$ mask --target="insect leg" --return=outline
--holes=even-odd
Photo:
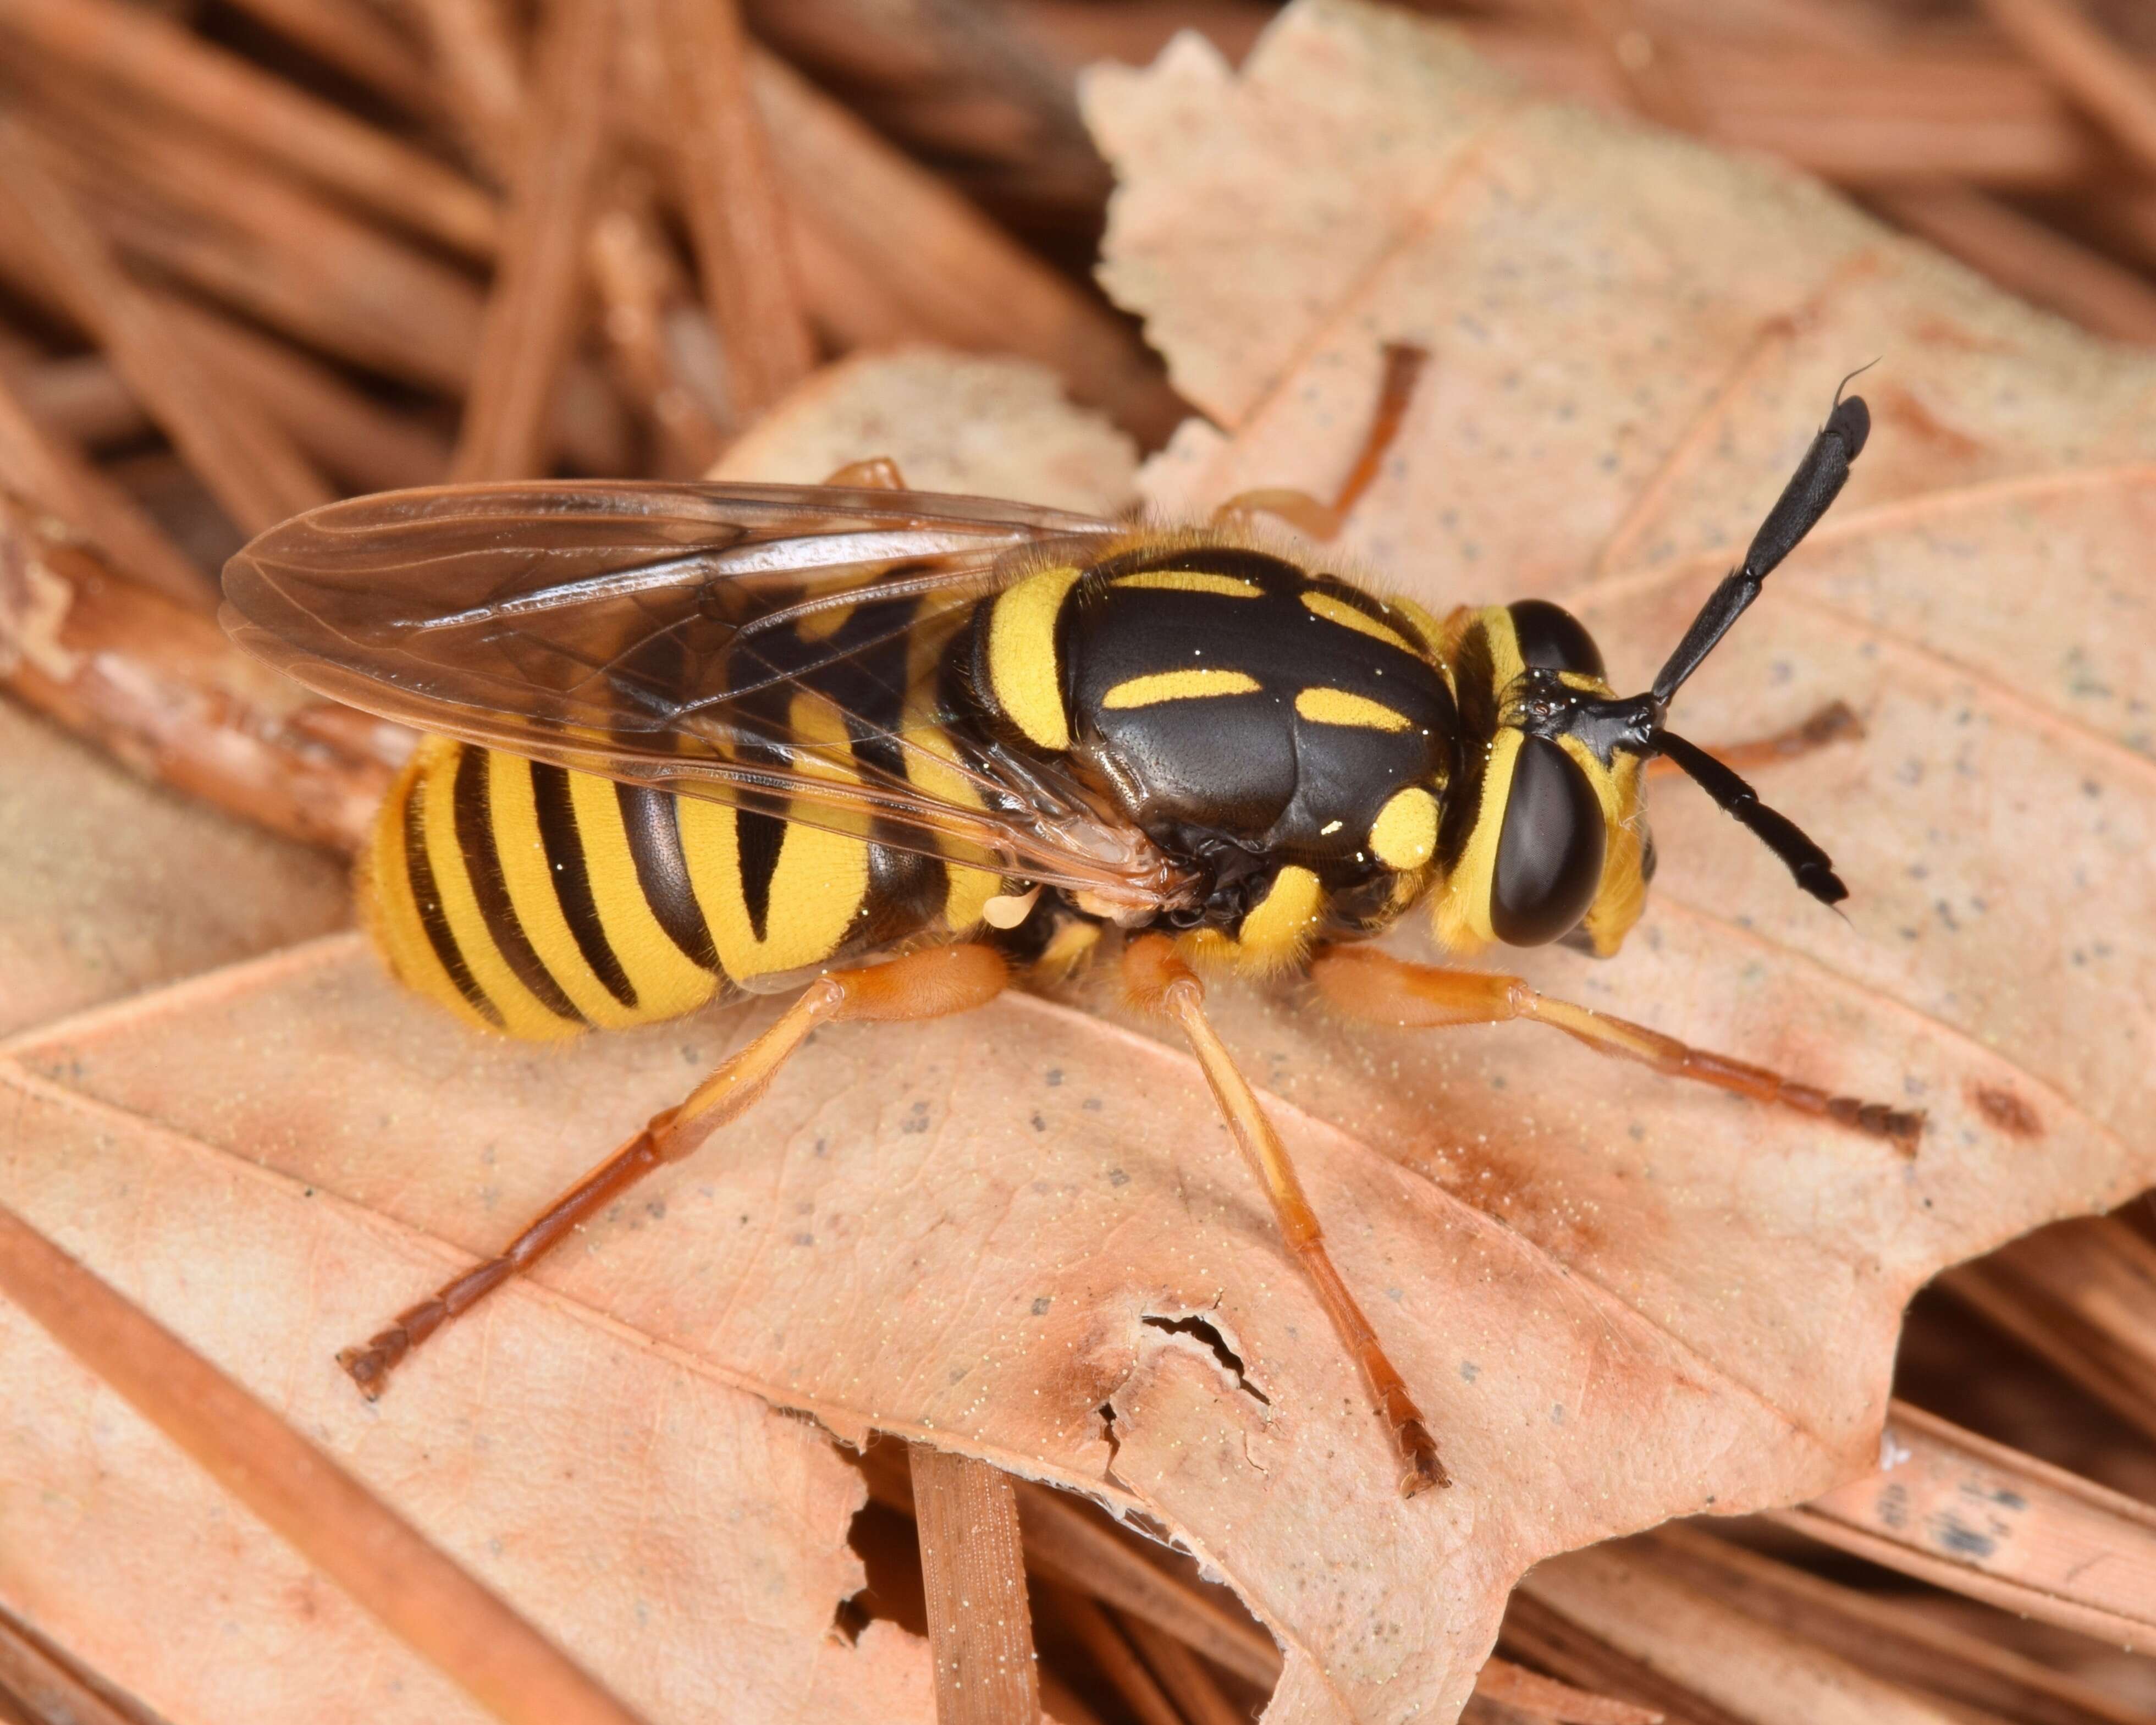
[[[1426,348],[1394,342],[1383,347],[1385,366],[1378,398],[1362,445],[1345,480],[1329,504],[1302,490],[1287,488],[1264,488],[1240,493],[1224,501],[1214,511],[1214,522],[1260,512],[1275,515],[1313,541],[1327,542],[1337,536],[1354,506],[1377,477],[1383,459],[1401,429],[1419,377],[1430,357]]]
[[[842,465],[821,482],[828,487],[903,490],[906,485],[896,460],[887,456],[877,456]]]
[[[378,1395],[390,1371],[412,1349],[498,1286],[525,1271],[577,1229],[601,1213],[643,1177],[696,1149],[716,1128],[739,1117],[759,1099],[777,1071],[820,1024],[850,1019],[918,1019],[948,1015],[983,1004],[1004,988],[1008,975],[1004,957],[986,946],[968,944],[926,949],[882,964],[825,975],[814,981],[767,1031],[724,1062],[678,1106],[662,1111],[531,1222],[501,1254],[449,1281],[429,1298],[403,1312],[365,1344],[341,1351],[337,1360],[370,1399]]]
[[[1374,1330],[1348,1289],[1324,1246],[1322,1230],[1281,1139],[1204,1013],[1204,986],[1178,956],[1166,936],[1142,935],[1126,947],[1123,980],[1137,1004],[1172,1019],[1183,1033],[1207,1077],[1224,1120],[1258,1175],[1288,1245],[1312,1286],[1336,1332],[1363,1373],[1367,1389],[1402,1461],[1401,1495],[1450,1484],[1434,1441],[1399,1372],[1386,1355]]]
[[[1520,978],[1410,963],[1366,947],[1336,947],[1322,950],[1312,963],[1312,978],[1331,1004],[1357,1019],[1388,1024],[1435,1027],[1528,1019],[1560,1029],[1601,1053],[1630,1059],[1669,1075],[1696,1080],[1758,1101],[1779,1104],[1893,1142],[1912,1155],[1924,1125],[1924,1114],[1830,1094],[1758,1066],[1696,1048],[1639,1024],[1543,994]]]
[[[1856,741],[1864,736],[1863,722],[1846,703],[1838,699],[1821,707],[1796,725],[1761,737],[1709,747],[1707,752],[1732,769],[1746,772],[1794,759],[1840,741]],[[1664,776],[1681,771],[1674,762],[1659,756],[1650,757],[1646,768],[1650,776]]]

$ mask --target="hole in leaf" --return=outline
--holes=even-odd
[[[1193,1315],[1175,1318],[1147,1313],[1141,1318],[1142,1324],[1163,1332],[1188,1336],[1208,1348],[1224,1369],[1233,1375],[1239,1389],[1260,1404],[1270,1407],[1270,1399],[1245,1376],[1243,1359],[1229,1345],[1224,1335],[1214,1324],[1201,1316]]]

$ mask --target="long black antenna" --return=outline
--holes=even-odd
[[[1717,586],[1654,680],[1650,692],[1657,706],[1663,708],[1761,591],[1765,579],[1819,522],[1845,484],[1851,465],[1866,444],[1871,424],[1867,406],[1861,397],[1840,398],[1839,392],[1827,422],[1811,443],[1796,471],[1757,532],[1742,563]]]
[[[1705,790],[1718,806],[1758,838],[1788,866],[1799,887],[1825,904],[1834,906],[1849,896],[1847,887],[1834,872],[1830,855],[1785,816],[1760,801],[1755,791],[1738,773],[1708,752],[1666,729],[1657,728],[1648,746],[1681,768]]]

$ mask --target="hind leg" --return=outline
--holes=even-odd
[[[746,1113],[819,1024],[850,1019],[923,1019],[968,1010],[993,999],[1006,984],[1004,958],[987,947],[968,944],[932,948],[882,964],[825,975],[814,981],[772,1028],[723,1063],[677,1106],[661,1112],[533,1220],[499,1255],[453,1279],[425,1300],[405,1310],[365,1343],[340,1352],[337,1361],[371,1399],[380,1394],[390,1371],[414,1348],[503,1283],[524,1272],[578,1229],[598,1215],[646,1175],[690,1153],[721,1127]]]

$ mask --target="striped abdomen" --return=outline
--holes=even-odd
[[[362,912],[397,976],[473,1023],[521,1037],[547,1038],[663,1020],[697,1009],[730,987],[809,968],[929,931],[964,932],[998,886],[994,877],[855,838],[436,738],[424,742],[387,798],[360,875]]]

